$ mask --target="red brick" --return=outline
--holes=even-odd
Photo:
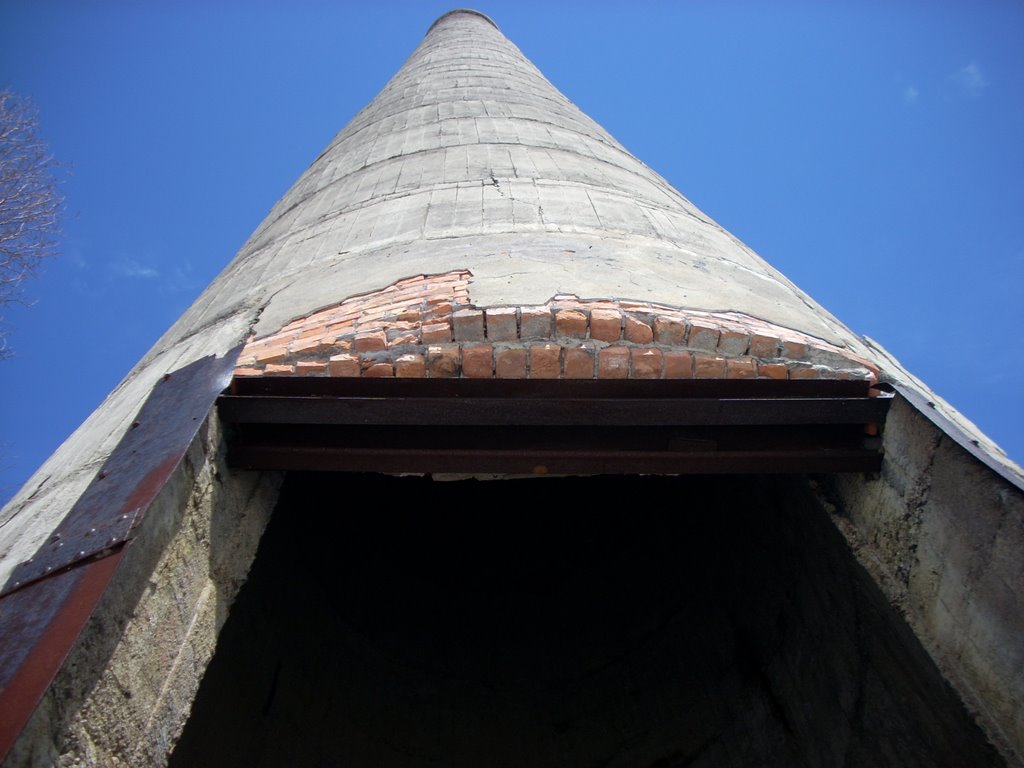
[[[658,344],[674,346],[684,346],[686,338],[686,322],[677,319],[660,316],[655,318],[654,325],[654,339]]]
[[[485,337],[484,332],[484,314],[482,310],[463,309],[454,312],[452,316],[454,332],[454,339],[458,341],[483,341]]]
[[[284,360],[287,356],[287,349],[283,346],[269,346],[255,351],[254,356],[256,362],[260,364],[275,363]]]
[[[575,310],[559,310],[555,312],[555,323],[557,335],[561,337],[576,338],[585,338],[587,333],[587,317],[583,312]]]
[[[781,354],[782,357],[793,360],[801,360],[807,358],[807,346],[805,343],[782,339],[781,344],[782,349]]]
[[[595,357],[593,349],[585,347],[569,347],[565,349],[564,377],[568,379],[593,379],[595,375]]]
[[[515,306],[486,309],[486,334],[488,339],[494,341],[513,341],[518,338],[517,321],[517,312]]]
[[[758,374],[760,378],[784,380],[788,378],[788,369],[786,365],[782,363],[770,363],[758,362]]]
[[[379,362],[371,362],[367,367],[362,370],[362,375],[369,378],[386,377],[394,377],[394,368],[391,363]]]
[[[695,319],[690,322],[690,329],[688,339],[688,347],[695,349],[711,352],[716,351],[719,337],[719,329],[707,321],[698,319]]]
[[[452,334],[451,327],[447,321],[424,324],[421,330],[421,339],[423,344],[431,344],[448,342],[452,340]]]
[[[421,343],[419,333],[415,331],[409,331],[396,329],[386,331],[390,348],[409,345],[417,345]],[[436,340],[434,341],[447,341],[448,338]]]
[[[670,379],[689,379],[693,377],[693,358],[691,353],[674,350],[663,352],[664,370],[663,378]]]
[[[322,322],[318,322],[310,327],[304,327],[299,330],[299,339],[319,338],[327,334],[327,326]]]
[[[321,361],[301,361],[295,364],[296,375],[318,375],[327,373],[328,369],[328,363]]]
[[[379,327],[382,319],[387,315],[383,309],[374,307],[375,308],[365,308],[359,314],[357,324],[363,329],[371,330]]]
[[[792,366],[789,370],[789,377],[791,380],[800,379],[817,379],[821,378],[819,370],[810,366]]]
[[[730,379],[752,379],[757,378],[757,368],[756,361],[750,357],[735,357],[727,359],[727,377]]]
[[[591,338],[602,341],[619,341],[622,334],[622,313],[616,309],[592,309],[590,316],[590,334]]]
[[[529,377],[536,379],[558,379],[561,374],[561,347],[556,344],[536,344],[530,346]]]
[[[419,354],[406,354],[400,356],[396,359],[394,364],[395,370],[395,376],[399,378],[425,378],[426,372],[426,367],[424,357]]]
[[[749,351],[750,356],[768,359],[778,357],[779,338],[760,334],[755,334],[751,336]]]
[[[397,315],[405,312],[412,308],[419,307],[423,304],[424,292],[415,288],[407,287],[400,288],[390,297],[390,301],[387,308],[390,313]]]
[[[354,332],[354,324],[350,323],[333,323],[328,325],[327,337],[333,336],[336,337],[344,335],[352,335]]]
[[[331,376],[346,377],[358,377],[360,374],[360,366],[358,356],[350,353],[343,353],[330,357],[329,362],[329,372]]]
[[[381,330],[374,330],[357,333],[353,341],[356,351],[361,352],[367,352],[382,351],[387,349],[387,343],[386,334]]]
[[[515,379],[526,378],[527,374],[527,359],[526,350],[522,348],[513,348],[495,351],[495,374],[497,378]]]
[[[460,351],[458,345],[433,345],[427,348],[427,367],[428,375],[433,378],[456,377],[460,375]]]
[[[453,306],[448,302],[435,306],[422,313],[421,318],[424,323],[429,322],[435,322],[443,320],[447,321],[451,316],[453,312]]]
[[[653,340],[653,330],[649,324],[635,317],[627,316],[625,322],[625,326],[624,335],[627,340],[634,343],[645,344],[650,344]]]
[[[234,370],[234,376],[240,377],[263,376],[263,371],[261,368],[247,367],[239,367]]]
[[[550,309],[546,307],[523,307],[520,311],[520,338],[524,339],[539,338],[550,338],[552,334],[552,315]]]
[[[465,344],[462,349],[462,376],[469,378],[490,378],[494,377],[493,346],[489,344]]]
[[[661,378],[662,360],[662,353],[660,349],[635,347],[630,349],[630,355],[632,371],[632,378],[643,379]]]
[[[653,308],[649,302],[640,302],[628,300],[622,300],[618,302],[620,308],[633,311],[651,312]]]
[[[722,379],[726,378],[726,359],[720,356],[702,353],[696,353],[694,356],[694,370],[696,378],[711,379]]]
[[[450,296],[446,294],[428,297],[427,300],[427,311],[435,313],[450,313],[453,309]]]
[[[733,330],[722,330],[720,334],[718,345],[718,349],[720,353],[726,356],[738,356],[745,355],[749,347],[749,334]]]
[[[266,366],[264,369],[264,375],[270,376],[283,375],[294,375],[294,366],[290,365],[271,364]]]
[[[619,346],[605,347],[599,352],[598,377],[605,379],[627,378],[629,373],[629,365],[630,351],[627,347]]]
[[[411,331],[418,330],[422,324],[418,321],[393,320],[384,324],[383,329],[389,332],[393,330],[406,331]]]
[[[319,350],[324,342],[321,338],[309,338],[297,340],[291,343],[288,348],[291,354],[298,356],[305,354],[313,353]]]

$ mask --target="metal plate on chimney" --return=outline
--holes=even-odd
[[[80,562],[104,555],[130,538],[132,529],[138,525],[150,505],[180,462],[205,420],[219,394],[229,382],[240,347],[221,358],[205,357],[164,376],[156,385],[126,433],[80,498],[32,558],[18,565],[0,593],[5,594]]]

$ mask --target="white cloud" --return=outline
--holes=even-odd
[[[918,99],[920,94],[915,85],[911,84],[906,86],[903,92],[903,99],[906,104],[914,104]]]
[[[988,82],[976,62],[970,62],[949,76],[949,79],[956,85],[962,89],[970,93],[977,93],[988,86]]]
[[[129,258],[123,258],[116,261],[109,262],[107,266],[111,274],[116,277],[136,279],[149,279],[158,278],[160,275],[159,271],[151,267],[145,266],[133,259]]]

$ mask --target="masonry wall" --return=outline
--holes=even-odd
[[[247,574],[262,533],[276,500],[281,478],[275,473],[229,472],[225,466],[219,424],[212,414],[150,509],[119,566],[114,579],[63,667],[5,762],[4,766],[162,766],[181,730],[231,604]]]
[[[528,765],[691,766],[747,765],[878,766],[998,765],[1002,763],[908,628],[860,566],[800,477],[637,477],[438,482],[414,477],[291,475],[247,582],[240,593],[171,764],[175,766],[519,766]]]
[[[1011,763],[1024,766],[1024,492],[985,466],[904,398],[895,397],[884,432],[885,461],[882,472],[873,476],[841,475],[823,481],[833,518],[858,556],[889,599],[900,610],[941,669]]]

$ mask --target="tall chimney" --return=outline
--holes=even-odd
[[[335,138],[276,205],[226,268],[4,510],[0,542],[0,755],[6,764],[181,764],[268,764],[288,753],[310,764],[507,764],[709,765],[781,761],[814,764],[1015,764],[1024,754],[1024,568],[1024,481],[1019,467],[888,354],[857,335],[695,206],[560,94],[484,14],[460,8],[439,18],[393,79]],[[414,652],[408,624],[384,621],[367,608],[421,616],[434,635]],[[400,591],[368,576],[382,562],[410,570]],[[363,618],[358,632],[318,613],[326,603]],[[289,621],[259,623],[271,598],[298,611]],[[485,632],[499,603],[520,609],[501,632]],[[435,517],[456,496],[476,517]],[[616,530],[593,519],[627,503]],[[334,584],[327,562],[342,551],[344,583]],[[293,637],[324,638],[334,638],[297,651]],[[238,682],[230,659],[254,664]],[[653,599],[659,583],[683,598]],[[621,579],[598,565],[620,562]],[[346,690],[362,702],[345,711]],[[348,653],[360,669],[337,666]],[[479,526],[490,515],[506,529]]]

